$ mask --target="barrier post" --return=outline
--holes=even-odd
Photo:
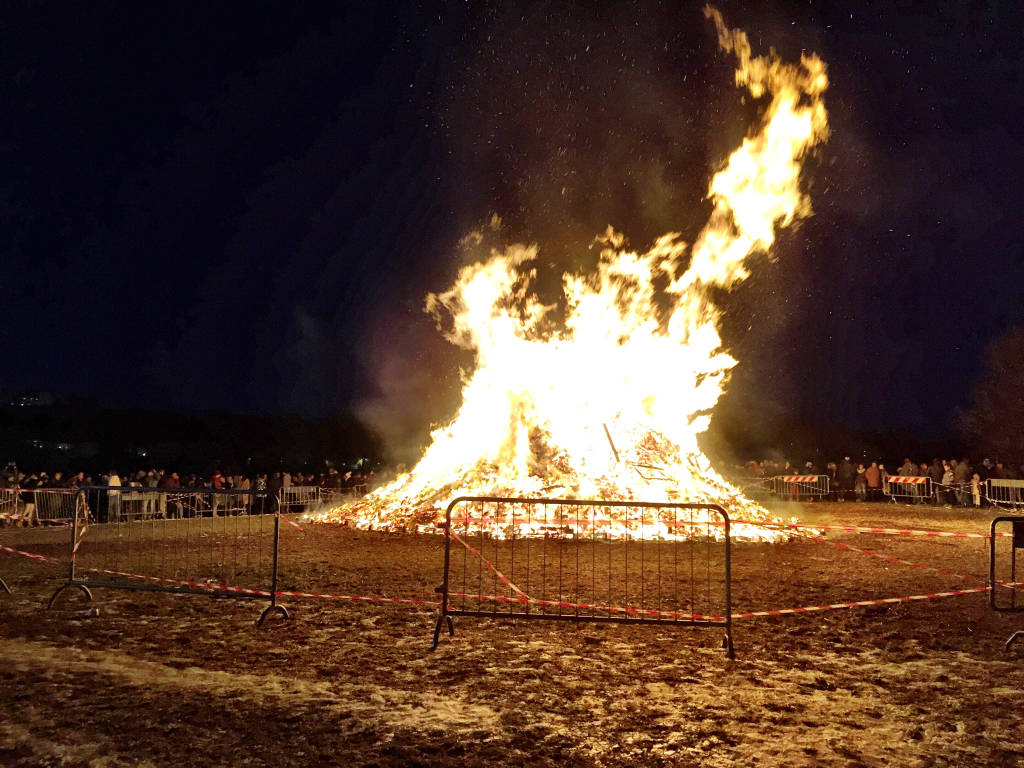
[[[724,521],[724,540],[725,560],[724,564],[725,574],[725,624],[726,632],[724,641],[728,659],[735,659],[732,628],[731,577],[731,547],[730,518],[723,508],[719,507]],[[826,476],[826,489],[828,480]]]
[[[9,519],[15,521],[19,519],[17,512],[18,496],[17,489],[0,489],[0,521]],[[0,576],[0,591],[10,594],[13,594],[5,581]],[[5,511],[10,508],[10,512]]]
[[[443,582],[439,589],[442,595],[441,600],[440,613],[434,630],[432,650],[436,649],[439,643],[439,638],[443,620],[447,623],[449,636],[454,636],[454,624],[452,618],[448,615],[449,595],[450,544],[450,507],[449,514],[446,514],[446,520],[443,526],[445,541]]]
[[[1017,582],[1016,577],[1016,558],[1018,549],[1024,549],[1024,517],[1018,516],[1002,516],[993,519],[990,530],[990,558],[989,601],[991,609],[998,612],[1019,612],[1024,611],[1024,606],[1017,606],[1016,601]],[[1009,587],[1011,591],[1010,607],[999,607],[996,597],[996,587],[1001,584],[996,580],[996,555],[997,525],[1002,522],[1010,522],[1012,526],[1010,573]],[[1018,638],[1024,636],[1024,630],[1020,630],[1013,633],[1006,641],[1005,646],[1007,651]]]
[[[48,609],[52,609],[58,597],[67,589],[73,587],[77,588],[84,593],[88,601],[92,602],[92,594],[86,585],[76,579],[75,567],[77,551],[79,543],[79,519],[81,511],[87,510],[86,495],[84,489],[76,492],[75,501],[75,510],[72,517],[71,534],[67,567],[67,580],[54,592],[48,603]]]
[[[264,620],[273,612],[280,612],[285,619],[289,618],[289,613],[285,607],[277,603],[278,591],[278,574],[280,530],[281,500],[279,496],[275,510],[273,538],[270,605],[265,608],[257,622],[258,626],[263,624]],[[256,492],[251,489],[250,493]]]

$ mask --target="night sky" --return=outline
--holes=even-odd
[[[616,3],[386,3],[54,3],[8,2],[0,18],[0,158],[2,394],[40,389],[117,406],[318,414],[354,409],[396,437],[442,417],[454,406],[461,358],[442,341],[422,309],[425,292],[447,288],[462,261],[459,238],[497,213],[510,239],[539,243],[544,265],[555,270],[586,266],[591,238],[611,224],[640,249],[667,230],[692,238],[707,217],[706,184],[753,123],[754,107],[733,84],[733,60],[721,52],[700,4]],[[749,281],[725,299],[725,339],[739,362],[722,410],[753,424],[770,416],[865,430],[907,428],[926,433],[946,433],[979,372],[984,344],[1024,317],[1024,233],[1019,186],[1024,170],[1022,13],[1015,3],[949,4],[953,11],[893,2],[859,9],[840,3],[720,3],[728,25],[746,29],[757,53],[773,45],[787,60],[813,50],[828,63],[831,139],[807,164],[805,179],[816,215],[781,237],[772,261],[758,258]]]

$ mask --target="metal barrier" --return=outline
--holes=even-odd
[[[898,499],[904,499],[909,503],[923,503],[932,497],[931,480],[926,476],[909,476],[889,475],[885,478],[889,488],[883,492],[894,501]]]
[[[1024,517],[1018,516],[1004,516],[993,519],[990,531],[990,557],[989,600],[991,609],[1000,612],[1019,612],[1024,611],[1024,606],[1018,606],[1016,596],[1018,585],[1016,574],[1016,558],[1018,549],[1024,549]],[[1012,526],[1012,536],[1010,540],[1010,555],[1009,580],[1004,580],[997,579],[997,540],[1002,537],[996,536],[999,523],[1009,522]],[[1007,587],[1010,591],[1010,598],[1009,605],[1000,605],[996,595],[997,587]],[[1024,635],[1024,631],[1018,631],[1013,633],[1004,645],[1008,649],[1017,638]]]
[[[724,508],[715,504],[488,497],[460,497],[449,503],[443,528],[446,534],[441,608],[432,640],[436,649],[443,624],[454,634],[453,616],[720,627],[725,629],[724,646],[732,659],[730,520]]]
[[[10,489],[4,488],[0,490],[0,525],[6,524],[9,521],[19,522],[23,517],[19,514],[19,492],[15,489]],[[0,591],[11,595],[11,590],[2,577],[0,577]]]
[[[302,512],[321,505],[321,489],[317,486],[290,486],[281,488],[279,497],[282,512]]]
[[[16,517],[15,513],[17,502],[17,495],[15,492],[14,497],[14,507],[0,506],[0,509],[12,509],[12,511],[3,513],[4,517],[0,518],[0,522],[12,519]],[[9,587],[2,577],[0,577],[0,591],[11,595],[11,591]],[[0,499],[6,499],[11,497],[2,495],[10,489],[0,489]]]
[[[47,489],[36,489],[32,491],[34,509],[27,511],[26,516],[30,522],[36,521],[50,523],[69,523],[75,515],[75,498],[78,490],[71,488],[51,488]]]
[[[791,500],[798,500],[802,498],[823,498],[829,496],[829,475],[783,475],[774,477],[774,491],[777,496]]]
[[[199,594],[245,599],[270,599],[270,605],[261,613],[259,624],[274,610],[288,618],[288,611],[277,603],[277,593],[280,522],[273,499],[255,497],[253,491],[90,487],[76,491],[67,562],[67,579],[51,597],[51,608],[60,594],[70,588],[80,589],[91,601],[91,588],[103,588]]]
[[[10,488],[0,488],[0,520],[11,520],[20,519],[21,517],[18,511],[19,507],[19,490]]]
[[[988,479],[986,483],[986,496],[989,503],[1003,507],[1017,508],[1024,507],[1024,480],[1004,479]]]

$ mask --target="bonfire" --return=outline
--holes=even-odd
[[[730,290],[748,278],[751,256],[770,255],[777,231],[810,214],[810,202],[799,186],[802,160],[828,133],[823,95],[828,83],[825,64],[815,55],[804,55],[798,64],[784,62],[773,52],[755,57],[744,31],[728,29],[717,11],[708,8],[721,48],[737,58],[736,82],[762,105],[760,119],[713,177],[707,190],[713,212],[691,245],[675,232],[663,234],[645,251],[634,250],[611,227],[594,240],[601,255],[592,273],[562,275],[560,300],[546,305],[536,296],[540,247],[517,244],[463,268],[449,290],[427,296],[425,309],[435,317],[448,341],[473,352],[473,368],[463,372],[462,404],[450,422],[435,429],[420,461],[409,471],[357,501],[314,513],[313,519],[387,530],[421,530],[437,525],[452,498],[467,495],[716,503],[747,524],[734,527],[736,535],[758,538],[781,537],[777,529],[757,526],[773,518],[715,470],[698,445],[736,361],[723,347],[712,291]]]

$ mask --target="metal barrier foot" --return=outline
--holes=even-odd
[[[726,634],[723,639],[722,647],[726,649],[727,653],[727,658],[731,660],[735,659],[735,654],[733,642],[731,634]]]
[[[3,579],[0,579],[0,588],[2,588],[2,590],[8,594],[12,594],[12,593],[10,589]]]
[[[76,582],[70,582],[62,585],[55,591],[48,604],[47,608],[52,609],[58,597],[66,590],[73,587],[81,590],[85,595],[88,602],[92,602],[93,598],[91,591],[83,584]]]
[[[1008,639],[1005,644],[1005,650],[1009,650],[1011,646],[1018,637],[1024,636],[1024,631],[1017,631],[1012,634]]]
[[[434,632],[431,650],[435,650],[439,644],[439,638],[442,626],[442,622],[446,621],[450,638],[454,636],[454,626],[452,618],[446,615],[442,615],[438,617]]]
[[[272,604],[263,611],[260,617],[256,622],[257,626],[261,626],[265,620],[271,613],[276,611],[282,614],[283,618],[287,619],[291,618],[287,610],[284,606],[276,604]]]

